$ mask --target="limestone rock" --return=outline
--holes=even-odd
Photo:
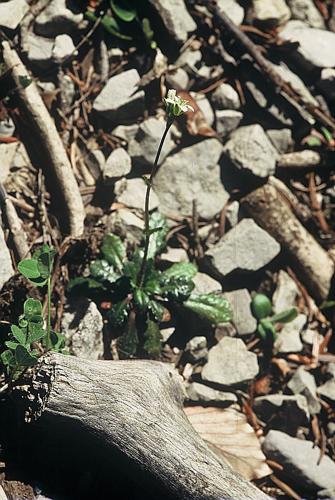
[[[200,383],[192,382],[186,386],[187,399],[193,402],[197,402],[201,404],[206,403],[220,403],[220,405],[229,405],[237,402],[237,397],[234,393],[219,391]]]
[[[309,410],[312,415],[320,412],[321,406],[316,393],[317,389],[316,385],[315,380],[312,374],[305,370],[304,366],[300,366],[296,371],[286,386],[292,391],[293,394],[303,394],[306,398],[308,404]]]
[[[215,112],[216,122],[216,129],[219,136],[221,138],[225,137],[235,130],[239,125],[243,118],[243,114],[239,111],[233,110],[219,110]]]
[[[123,204],[131,208],[136,208],[144,211],[144,207],[146,188],[146,184],[142,178],[127,179],[123,178],[115,183],[114,191],[118,202]],[[149,209],[152,210],[158,207],[159,202],[157,196],[153,190],[151,190]]]
[[[149,0],[151,4],[156,10],[160,16],[166,28],[176,42],[180,44],[185,43],[188,38],[189,33],[193,32],[197,26],[193,19],[188,12],[185,5],[184,0]]]
[[[287,309],[289,309],[295,306],[296,300],[299,294],[298,288],[294,280],[290,277],[286,271],[280,270],[278,275],[277,286],[272,298],[273,308],[274,313],[279,313]]]
[[[305,396],[299,394],[295,396],[279,394],[272,394],[254,398],[253,409],[258,417],[263,421],[269,424],[273,428],[284,430],[288,430],[292,435],[297,430],[298,426],[308,425],[310,416],[307,403]]]
[[[303,314],[299,314],[294,320],[284,325],[281,331],[277,334],[277,338],[274,344],[274,353],[288,353],[301,352],[303,348],[303,345],[300,337],[300,333],[307,320],[307,316]]]
[[[68,33],[75,29],[83,19],[83,14],[78,6],[74,5],[73,0],[51,0],[48,5],[37,17],[35,21],[35,32],[40,35],[50,37],[54,37],[60,34]]]
[[[193,284],[194,282],[195,286],[193,293],[198,294],[208,294],[212,293],[221,292],[222,291],[222,287],[220,283],[206,274],[204,273],[198,272],[193,279]]]
[[[219,11],[221,11],[228,15],[231,20],[237,25],[239,25],[243,22],[245,14],[244,10],[239,4],[236,0],[217,0],[217,4]]]
[[[61,34],[55,38],[54,45],[52,51],[52,57],[56,63],[60,63],[64,60],[76,55],[77,51],[76,52],[75,46],[72,39],[69,35],[65,34]]]
[[[226,297],[230,304],[232,308],[233,313],[233,317],[232,321],[239,335],[247,335],[255,332],[257,326],[257,322],[253,315],[252,315],[250,306],[251,302],[251,297],[247,289],[242,289],[229,292],[225,292],[224,296]]]
[[[286,23],[290,19],[291,15],[290,11],[286,4],[285,0],[267,1],[269,0],[253,0],[253,17],[255,22],[267,27],[273,28],[281,25]]]
[[[15,30],[19,25],[24,16],[29,10],[29,6],[26,0],[11,0],[4,2],[0,2],[0,27]]]
[[[216,110],[238,110],[241,105],[238,93],[236,91],[230,84],[223,83],[215,89],[211,96],[211,100]]]
[[[125,149],[121,148],[116,148],[118,149],[113,150],[107,159],[103,171],[103,175],[106,182],[113,182],[117,179],[121,177],[125,176],[130,173],[131,169],[131,159],[129,155]]]
[[[299,20],[304,22],[311,27],[321,29],[325,29],[325,23],[323,18],[320,12],[317,8],[313,0],[287,0],[288,5],[291,11],[292,19]]]
[[[270,129],[266,131],[266,132],[277,151],[281,154],[287,153],[293,151],[293,142],[292,133],[291,129],[284,128],[282,129]]]
[[[135,162],[139,162],[148,165],[153,165],[156,155],[159,143],[165,130],[166,122],[153,117],[150,117],[141,123],[134,138],[129,143],[128,148],[128,152],[130,156]],[[171,139],[171,133],[169,129],[160,155],[159,164],[163,162],[166,157],[174,147],[174,143]]]
[[[207,344],[207,340],[205,336],[195,336],[189,341],[187,343],[185,347],[185,353],[187,357],[191,363],[196,363],[207,358],[208,354]]]

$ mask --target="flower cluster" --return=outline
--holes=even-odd
[[[170,89],[168,92],[167,97],[163,99],[166,106],[166,110],[169,118],[175,118],[188,111],[194,111],[193,107],[187,103],[189,102],[183,99],[176,95],[176,90]]]

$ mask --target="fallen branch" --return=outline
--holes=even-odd
[[[291,207],[286,198],[272,185],[268,183],[248,194],[242,201],[243,205],[251,216],[255,219],[257,223],[267,231],[278,241],[298,270],[302,280],[311,293],[318,300],[322,300],[326,299],[329,293],[334,270],[334,263],[327,253],[299,221],[292,211]]]
[[[30,78],[29,74],[24,66],[15,50],[11,48],[8,42],[3,42],[2,45],[4,62],[11,73],[16,87],[16,91],[26,115],[27,120],[31,125],[33,130],[36,134],[36,142],[48,161],[48,168],[57,181],[60,194],[63,198],[71,236],[75,237],[82,234],[85,214],[81,195],[68,158],[54,123],[49,114],[46,108],[34,82],[33,81],[27,86],[22,85],[22,80]]]
[[[25,440],[25,434],[30,433],[30,457],[37,454],[51,468],[48,454],[56,451],[61,457],[62,466],[67,467],[67,460],[77,460],[76,465],[93,474],[95,469],[103,472],[109,493],[104,498],[114,498],[113,483],[120,473],[126,475],[128,484],[135,481],[139,488],[137,499],[222,500],[270,500],[267,496],[235,472],[213,452],[191,426],[183,410],[183,395],[178,375],[166,364],[150,361],[90,361],[59,354],[49,354],[40,360],[30,385],[19,386],[12,394],[12,399],[26,416],[27,424],[19,426],[17,439],[21,445]],[[92,496],[87,498],[98,498],[96,493]],[[57,479],[62,476],[56,472]]]

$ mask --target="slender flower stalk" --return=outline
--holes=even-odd
[[[163,99],[166,106],[167,118],[166,126],[158,148],[154,162],[149,179],[146,181],[147,185],[145,200],[144,214],[145,230],[144,228],[145,236],[145,241],[144,252],[140,270],[137,277],[137,286],[141,288],[144,280],[147,264],[150,239],[151,234],[149,225],[150,219],[149,209],[150,205],[150,196],[153,179],[157,171],[160,155],[169,130],[175,118],[188,111],[194,111],[194,109],[189,105],[187,101],[177,96],[174,89],[169,90],[166,98]]]

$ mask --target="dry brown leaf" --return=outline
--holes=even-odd
[[[261,449],[260,443],[252,427],[247,423],[245,415],[233,407],[226,409],[210,407],[206,408],[197,406],[184,408],[190,422],[195,429],[210,446],[213,451],[222,459],[230,464],[233,469],[237,471],[248,480],[259,479],[273,473],[265,461],[265,457]]]

